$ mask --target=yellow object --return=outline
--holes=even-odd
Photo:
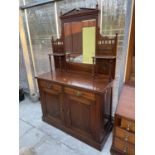
[[[95,37],[96,39],[95,34],[95,27],[85,27],[82,29],[83,49],[83,63],[91,64],[93,63],[92,58],[92,56],[96,55],[95,54]]]

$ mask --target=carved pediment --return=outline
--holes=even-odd
[[[69,18],[75,16],[92,15],[90,14],[98,14],[99,11],[96,7],[95,9],[89,8],[77,8],[75,9],[74,9],[65,13],[60,16],[61,19],[65,18]]]

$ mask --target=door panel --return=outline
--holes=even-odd
[[[61,106],[61,98],[59,93],[57,92],[52,91],[54,90],[48,91],[47,92],[45,88],[44,90],[44,101],[46,109],[46,117],[50,118],[51,120],[56,122],[60,122],[62,121]]]
[[[98,103],[96,100],[96,96],[95,94],[91,92],[73,88],[65,87],[64,89],[65,95],[66,105],[65,103],[66,109],[66,117],[65,115],[67,121],[66,123],[68,126],[69,127],[76,131],[81,135],[83,135],[87,137],[90,137],[97,141],[100,141],[100,123],[98,123],[100,120],[100,112],[98,109],[100,106],[100,99]]]
[[[47,112],[47,114],[53,117],[60,118],[60,108],[59,97],[56,95],[51,95],[51,94],[46,92],[45,94],[46,106],[47,110],[46,108]]]
[[[70,115],[71,123],[72,127],[74,127],[87,132],[90,132],[90,106],[86,105],[88,104],[84,104],[78,101],[80,100],[77,100],[76,102],[75,98],[70,98],[69,101]]]
[[[96,131],[95,133],[96,127],[91,125],[95,123],[95,101],[87,99],[83,97],[79,97],[75,95],[67,94],[65,94],[67,103],[66,105],[67,123],[68,127],[72,128],[74,130],[80,134],[85,135],[83,136],[91,137],[95,139],[96,139]]]

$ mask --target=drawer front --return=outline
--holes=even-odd
[[[47,89],[56,91],[60,92],[61,90],[61,86],[57,84],[52,83],[52,82],[40,80],[39,83],[40,86]]]
[[[135,149],[134,145],[128,143],[120,139],[115,137],[114,139],[114,143],[113,143],[115,148],[116,148],[122,152],[129,155],[134,155],[135,153]]]
[[[115,135],[123,140],[127,142],[129,142],[133,144],[135,144],[135,135],[134,134],[127,131],[118,127],[116,127],[116,129],[115,133],[116,131]]]
[[[135,123],[126,119],[122,118],[121,123],[121,128],[126,129],[128,131],[135,132]]]
[[[95,100],[95,94],[83,91],[76,89],[66,87],[64,90],[66,94],[68,94],[73,95],[77,97],[81,97],[91,100]]]

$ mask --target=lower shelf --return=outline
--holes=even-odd
[[[53,122],[48,118],[46,117],[42,117],[42,120],[55,127],[63,131],[76,138],[95,148],[96,148],[96,149],[101,151],[106,141],[109,136],[109,135],[112,130],[113,124],[111,123],[108,128],[104,134],[104,137],[101,143],[97,142],[94,140],[78,133],[73,130],[72,129],[65,126],[59,123]]]

